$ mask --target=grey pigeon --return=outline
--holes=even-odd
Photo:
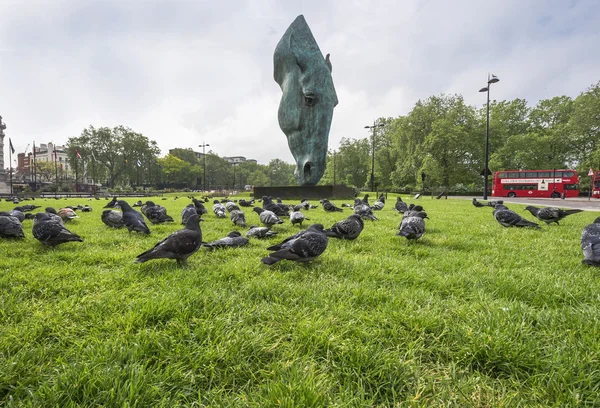
[[[366,205],[370,207],[369,200],[369,194],[365,194],[364,198],[360,201]]]
[[[52,207],[47,207],[46,206],[45,211],[50,217],[51,218],[61,222],[61,225],[63,222],[63,218],[58,215],[56,210]]]
[[[196,199],[197,198],[192,198],[192,201],[196,209],[198,214],[202,216],[203,215],[208,213],[207,209],[205,207],[202,202]]]
[[[12,216],[7,213],[2,213],[4,214],[0,214],[0,237],[5,238],[24,238],[25,236],[23,230],[22,225],[18,218]]]
[[[357,238],[362,231],[364,227],[364,223],[360,215],[356,214],[352,214],[347,218],[336,223],[330,228],[325,230],[326,235],[329,237],[333,237],[342,239],[353,240]]]
[[[167,222],[172,222],[175,220],[168,215],[165,207],[156,204],[152,201],[146,201],[145,206],[142,206],[142,211],[148,220],[154,224],[159,224]]]
[[[405,237],[410,240],[416,240],[423,236],[425,232],[425,223],[424,219],[428,216],[423,212],[407,211],[404,215],[399,227],[399,231],[396,235]]]
[[[240,208],[232,201],[227,201],[225,204],[225,206],[228,212],[230,212],[234,210],[240,210]]]
[[[199,223],[201,220],[200,215],[195,214],[187,220],[184,228],[171,234],[157,244],[151,249],[137,256],[135,263],[142,263],[154,259],[176,259],[179,264],[185,264],[188,258],[198,250],[202,243],[202,232]]]
[[[498,205],[503,205],[503,200],[491,200],[487,202],[487,206],[494,207],[494,208]]]
[[[539,225],[533,222],[527,220],[522,217],[502,204],[497,204],[494,208],[493,215],[497,222],[501,225],[505,227],[532,227],[539,228]]]
[[[15,209],[13,210],[8,211],[8,212],[9,215],[14,217],[18,219],[22,224],[23,220],[24,222],[25,216],[24,212]]]
[[[319,256],[326,250],[328,243],[328,238],[324,231],[322,224],[312,224],[307,229],[287,238],[279,244],[271,246],[266,249],[275,251],[268,256],[261,259],[261,262],[267,265],[271,265],[285,259],[290,261],[307,262],[315,259]]]
[[[400,212],[398,213],[403,213],[408,210],[408,205],[404,202],[403,202],[401,197],[399,196],[398,196],[394,207],[396,211]]]
[[[271,211],[278,216],[288,216],[289,214],[289,209],[283,204],[277,204],[273,203],[271,199],[267,196],[263,196],[262,198],[263,202],[263,209],[270,211]]]
[[[358,198],[355,198],[354,207],[354,213],[360,215],[362,219],[374,220],[378,220],[376,216],[374,215],[372,210],[369,205],[364,203],[365,202]]]
[[[140,200],[139,200],[135,203],[134,203],[132,207],[142,207],[143,205],[142,201]]]
[[[123,200],[118,200],[118,205],[121,209],[123,213],[123,221],[129,232],[134,231],[146,234],[150,234],[150,230],[146,224],[142,215],[131,207],[128,203]]]
[[[277,216],[274,212],[258,207],[254,207],[253,210],[255,212],[259,215],[260,220],[265,226],[270,227],[277,224],[282,224],[285,222]]]
[[[203,246],[209,248],[213,249],[220,248],[233,248],[243,246],[248,244],[249,242],[248,238],[241,236],[241,233],[237,231],[232,231],[225,237],[211,242],[203,243]]]
[[[123,214],[119,211],[108,209],[104,209],[101,215],[101,219],[104,224],[112,228],[118,229],[124,226],[123,218]]]
[[[226,210],[225,206],[218,201],[219,200],[214,200],[213,211],[214,214],[219,218],[225,218],[226,216]]]
[[[381,195],[375,202],[371,208],[373,209],[371,210],[376,210],[378,211],[383,209],[385,205],[385,199],[384,195]]]
[[[302,212],[298,210],[299,211],[293,211],[290,215],[290,221],[292,225],[299,224],[300,224],[301,227],[303,222],[305,220],[311,220],[305,216]]]
[[[408,207],[408,211],[415,211],[420,212],[424,210],[423,206],[419,205],[416,205],[411,203]]]
[[[577,213],[584,211],[580,209],[574,209],[564,210],[554,207],[550,207],[538,208],[530,205],[524,208],[538,219],[544,222],[548,225],[554,221],[559,226],[559,221],[569,215]]]
[[[242,198],[238,202],[239,205],[243,207],[252,207],[254,203],[254,200],[252,199],[248,201]]]
[[[197,212],[197,209],[194,204],[189,204],[182,210],[181,214],[182,218],[181,224],[183,225],[187,224],[187,220],[191,217],[195,215],[202,215]]]
[[[484,207],[486,206],[482,203],[478,201],[476,201],[478,200],[474,197],[473,196],[472,203],[475,207],[482,208],[480,207]]]
[[[276,231],[271,231],[271,228],[267,227],[260,227],[252,225],[248,231],[246,233],[246,237],[253,237],[261,239],[264,238],[269,238],[278,234],[278,232]]]
[[[234,225],[237,225],[242,227],[246,227],[246,225],[245,214],[240,210],[234,210],[230,212],[230,218]]]
[[[92,210],[92,208],[88,205],[87,204],[81,208],[81,211],[84,212],[91,212]]]
[[[78,235],[71,232],[65,228],[61,221],[51,217],[49,214],[42,212],[35,214],[32,230],[33,236],[41,242],[46,245],[53,247],[66,242],[73,242],[71,241],[84,242]]]
[[[586,226],[583,230],[581,236],[581,248],[583,252],[584,258],[581,263],[600,267],[600,217],[597,217],[593,223]]]
[[[336,206],[328,200],[327,199],[323,199],[322,206],[323,204],[323,209],[327,212],[343,212],[343,209]]]
[[[13,208],[16,210],[23,212],[23,213],[32,211],[41,207],[42,206],[40,206],[29,204],[21,206],[20,206]]]

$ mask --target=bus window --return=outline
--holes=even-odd
[[[553,177],[552,176],[552,172],[546,171],[544,172],[538,172],[538,177],[547,178]]]
[[[527,172],[525,173],[527,178],[536,178],[537,176],[537,172]]]
[[[498,174],[498,178],[507,178],[507,173],[505,172],[499,172]]]
[[[562,172],[562,177],[573,177],[574,175],[574,173],[569,171],[564,171],[566,172]]]
[[[577,184],[565,184],[564,186],[564,190],[579,190],[579,185]]]

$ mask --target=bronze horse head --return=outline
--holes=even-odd
[[[331,74],[332,68],[328,55],[324,58],[303,16],[299,15],[288,28],[276,47],[274,55],[274,78],[283,92],[278,112],[278,119],[280,127],[287,137],[289,147],[296,161],[295,176],[300,185],[316,185],[325,171],[329,132],[334,109],[338,101]]]

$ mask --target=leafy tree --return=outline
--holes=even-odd
[[[297,183],[294,176],[294,172],[295,166],[291,164],[285,162],[280,159],[272,159],[267,166],[266,172],[265,172],[269,180],[271,186],[279,186],[296,185]]]
[[[600,81],[580,94],[574,101],[572,116],[568,126],[569,132],[571,136],[572,146],[572,155],[571,160],[580,164],[579,170],[586,170],[590,167],[596,169],[600,169]]]

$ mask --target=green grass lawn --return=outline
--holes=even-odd
[[[177,220],[176,224],[153,226],[150,237],[107,228],[99,219],[105,200],[70,199],[28,201],[45,207],[90,204],[94,210],[66,226],[86,241],[47,248],[32,237],[32,220],[24,220],[25,240],[0,239],[0,406],[239,406],[328,406],[351,407],[374,406],[600,406],[600,269],[583,265],[579,239],[582,228],[594,220],[598,213],[585,212],[569,216],[558,225],[544,226],[539,230],[501,227],[492,217],[492,208],[476,208],[468,201],[419,199],[430,217],[424,237],[415,243],[395,235],[401,217],[393,210],[394,197],[390,196],[378,222],[366,222],[362,235],[355,242],[330,239],[327,251],[308,266],[283,261],[270,267],[260,263],[266,247],[299,230],[287,223],[275,228],[281,235],[267,241],[252,240],[249,246],[232,250],[198,251],[183,268],[170,259],[133,264],[134,257],[180,227],[180,211],[190,200],[156,199]],[[215,219],[210,206],[202,226],[205,241],[220,238],[235,229],[228,219]],[[321,207],[304,213],[325,228],[352,212],[328,214]],[[244,208],[249,225],[259,223],[257,214]],[[509,204],[510,208],[533,221],[522,205]],[[0,212],[15,205],[1,201]]]

